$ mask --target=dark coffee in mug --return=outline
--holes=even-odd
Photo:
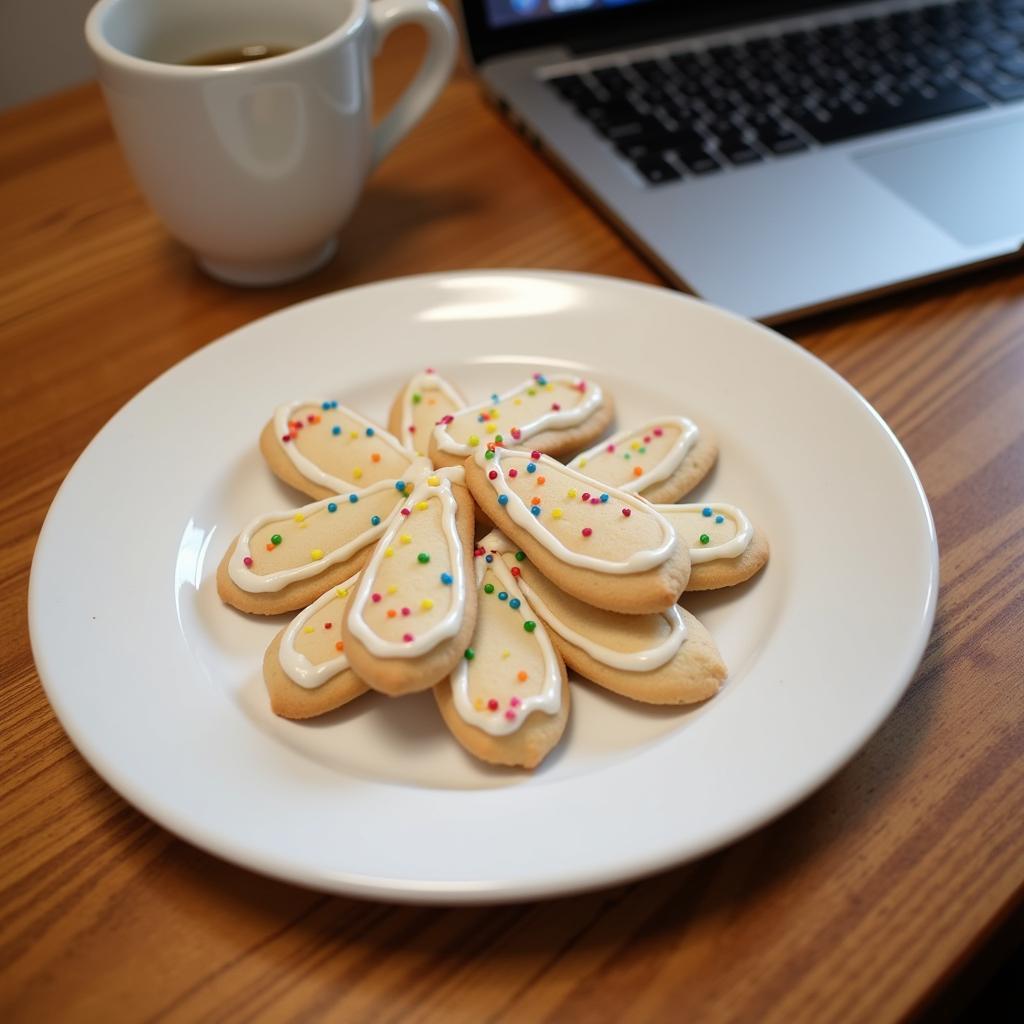
[[[206,53],[185,60],[180,63],[196,66],[204,66],[221,65],[251,62],[282,55],[293,51],[296,47],[292,46],[258,43],[249,43],[244,45],[229,47]]]

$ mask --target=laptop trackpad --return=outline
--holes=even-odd
[[[854,159],[865,170],[964,245],[979,245],[1009,238],[1024,239],[1024,117],[950,131],[928,139],[868,150],[857,154]]]

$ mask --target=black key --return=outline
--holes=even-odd
[[[762,159],[761,155],[740,132],[734,132],[722,135],[719,139],[719,152],[735,165],[742,165],[758,162]]]
[[[677,151],[677,155],[687,169],[697,175],[712,173],[721,169],[721,165],[708,153],[702,149],[697,149],[686,151]]]
[[[802,151],[808,148],[807,144],[795,134],[783,132],[771,139],[764,141],[764,145],[772,152],[780,155]]]
[[[582,97],[594,97],[590,88],[579,75],[570,75],[547,79],[548,84],[566,98],[572,100]]]
[[[1018,80],[997,80],[986,83],[985,88],[1000,101],[1009,102],[1024,98],[1024,81]]]
[[[659,156],[648,156],[635,161],[634,166],[650,184],[660,184],[678,180],[683,176],[679,171]]]
[[[895,106],[883,100],[874,100],[862,114],[839,113],[825,122],[813,117],[793,118],[820,143],[830,143],[866,134],[898,127],[950,114],[981,108],[987,105],[979,98],[956,85],[936,92],[934,97],[912,96]]]

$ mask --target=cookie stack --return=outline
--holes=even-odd
[[[296,509],[259,515],[231,543],[217,571],[218,593],[226,603],[246,613],[269,615],[302,610],[274,639],[264,655],[264,676],[275,713],[298,720],[324,714],[372,689],[394,698],[432,688],[446,726],[467,751],[487,762],[533,769],[556,746],[565,730],[571,700],[567,670],[630,699],[657,704],[691,704],[714,696],[727,670],[707,630],[677,603],[684,592],[732,586],[756,574],[768,560],[768,542],[737,507],[718,503],[674,504],[706,476],[717,458],[717,445],[707,429],[682,416],[664,416],[604,438],[614,420],[613,400],[600,385],[572,375],[538,373],[511,390],[468,406],[454,385],[428,369],[402,387],[391,408],[387,430],[334,400],[297,401],[279,407],[261,435],[260,448],[275,475],[315,500]]]

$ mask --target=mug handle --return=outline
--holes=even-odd
[[[375,36],[375,48],[379,46],[391,31],[402,24],[413,23],[421,26],[428,35],[428,48],[415,77],[374,131],[372,161],[375,166],[420,119],[434,102],[449,78],[454,65],[457,47],[457,34],[448,12],[434,0],[377,0],[369,5]]]

